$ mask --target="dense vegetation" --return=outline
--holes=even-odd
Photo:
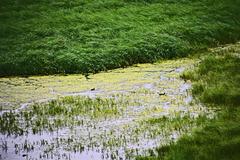
[[[183,78],[194,81],[193,93],[197,99],[198,99],[210,108],[215,108],[218,112],[218,117],[211,120],[204,121],[204,128],[199,128],[191,135],[185,136],[175,143],[169,146],[166,146],[158,149],[159,157],[150,157],[138,158],[144,160],[152,160],[156,159],[165,160],[236,160],[240,159],[240,154],[239,150],[240,146],[240,123],[239,125],[240,117],[240,69],[240,44],[235,44],[237,45],[230,46],[223,49],[219,49],[216,53],[208,55],[197,68],[196,70],[183,73]]]
[[[160,58],[171,58],[179,56],[184,56],[189,53],[207,48],[207,47],[238,40],[240,37],[240,16],[239,12],[240,0],[132,0],[63,0],[59,1],[53,0],[0,0],[0,76],[66,73],[95,73],[99,71],[104,70],[127,66],[136,63],[152,62]]]

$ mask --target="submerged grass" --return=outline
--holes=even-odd
[[[0,76],[66,73],[94,73],[104,70],[128,66],[136,63],[153,62],[160,58],[171,58],[185,55],[191,52],[207,48],[207,47],[238,40],[240,36],[239,21],[240,17],[239,12],[239,1],[235,0],[199,0],[201,1],[191,0],[187,1],[183,0],[176,1],[164,0],[107,0],[99,1],[95,0],[69,1],[64,0],[58,1],[42,0],[44,1],[15,0],[9,1],[5,0],[1,0],[0,5]]]
[[[98,98],[94,99],[87,97],[74,97],[68,96],[70,97],[65,97],[57,100],[53,100],[46,104],[36,104],[32,106],[33,112],[41,116],[42,115],[48,115],[52,116],[61,115],[65,115],[74,116],[84,114],[90,114],[90,115],[95,117],[114,114],[115,115],[119,114],[119,110],[118,105],[122,107],[126,106],[128,102],[124,102],[121,100],[117,100],[110,98],[102,98],[96,97]]]
[[[148,160],[152,159],[169,160],[173,159],[176,160],[226,160],[224,159],[233,160],[240,159],[240,154],[239,150],[240,146],[240,127],[239,123],[240,117],[240,101],[239,88],[240,74],[239,70],[240,66],[240,58],[239,54],[240,48],[239,42],[238,44],[226,46],[226,47],[214,49],[210,55],[205,57],[198,67],[193,71],[185,72],[182,76],[183,78],[192,80],[194,82],[193,89],[193,93],[196,98],[211,108],[217,108],[218,112],[218,117],[204,122],[203,127],[199,127],[192,135],[185,135],[175,143],[158,149],[158,156],[144,157],[140,157],[137,159]]]
[[[72,97],[68,96],[70,97],[65,97],[45,103],[37,103],[32,105],[26,109],[19,112],[7,112],[3,113],[0,117],[0,132],[4,134],[12,134],[21,135],[27,132],[31,129],[34,134],[41,131],[46,130],[51,131],[63,127],[70,127],[76,125],[83,125],[83,119],[86,118],[95,119],[103,117],[106,119],[112,116],[117,116],[121,114],[121,112],[129,103],[120,99],[117,100],[112,98],[99,98],[99,97],[92,99],[88,97]]]

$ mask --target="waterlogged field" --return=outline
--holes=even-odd
[[[194,102],[189,91],[191,84],[181,79],[180,76],[185,69],[191,67],[198,62],[196,59],[186,59],[171,60],[153,64],[143,64],[123,69],[118,69],[85,77],[81,75],[49,76],[37,76],[25,78],[0,78],[0,102],[1,106],[0,123],[0,159],[9,159],[13,160],[28,159],[65,159],[69,160],[80,159],[133,159],[137,156],[146,156],[158,154],[157,148],[171,143],[183,134],[189,133],[195,127],[201,125],[199,119],[212,118],[214,115],[212,111]]]

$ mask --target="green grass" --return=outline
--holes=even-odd
[[[240,117],[240,84],[239,86],[240,78],[240,58],[239,54],[240,48],[240,43],[222,48],[215,49],[213,53],[205,57],[196,70],[185,72],[182,76],[183,78],[192,80],[194,82],[193,89],[193,95],[208,107],[218,109],[218,114],[217,118],[205,121],[203,127],[199,127],[192,135],[186,135],[181,138],[175,143],[158,149],[158,157],[157,155],[149,157],[141,157],[138,159],[146,160],[150,159],[171,160],[236,160],[240,159],[240,123],[239,125]]]
[[[75,0],[69,1],[65,0],[57,1],[44,0],[40,1],[34,0],[1,0],[0,5],[0,76],[21,75],[52,74],[59,73],[94,73],[104,70],[128,66],[137,63],[152,62],[162,58],[167,58],[180,57],[192,52],[204,49],[208,47],[235,41],[240,38],[240,20],[239,8],[240,2],[237,0],[187,0],[106,0],[99,1],[95,0],[83,0],[79,1]]]

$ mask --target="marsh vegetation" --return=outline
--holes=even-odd
[[[239,123],[240,117],[240,91],[239,83],[240,79],[240,43],[232,45],[229,45],[213,49],[208,55],[204,57],[200,65],[193,70],[188,70],[181,76],[184,78],[193,81],[193,87],[192,92],[196,99],[200,100],[202,102],[209,108],[214,109],[216,114],[215,118],[202,121],[202,127],[198,127],[191,135],[185,135],[177,141],[177,142],[164,147],[160,147],[158,150],[160,154],[146,157],[140,157],[137,159],[146,160],[152,160],[156,159],[165,160],[190,160],[194,159],[199,160],[236,160],[240,158],[239,147],[240,149],[240,127]]]

